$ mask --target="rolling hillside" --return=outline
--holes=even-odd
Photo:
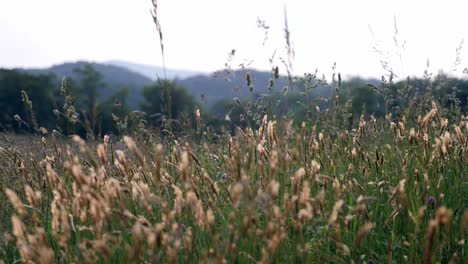
[[[173,74],[178,74],[181,76],[191,76],[184,78],[177,78],[176,82],[187,89],[187,90],[197,101],[201,102],[208,108],[219,100],[232,99],[236,97],[241,99],[263,94],[268,94],[270,82],[273,76],[271,72],[258,71],[253,69],[242,69],[231,71],[219,71],[210,75],[206,74],[201,74],[195,75],[197,71],[182,71],[167,69],[168,76],[176,76]],[[102,74],[105,85],[99,89],[100,102],[105,100],[123,88],[128,88],[129,92],[129,107],[134,110],[139,109],[140,102],[143,100],[142,95],[142,91],[144,87],[153,84],[154,80],[146,76],[153,70],[155,76],[161,68],[150,66],[144,69],[139,64],[123,63],[123,67],[106,64],[82,61],[65,63],[42,69],[22,69],[35,74],[54,74],[57,78],[57,87],[59,87],[61,78],[65,77],[76,79],[79,77],[73,70],[77,68],[82,68],[85,64],[89,63],[98,71]],[[273,91],[280,92],[286,86],[290,86],[288,80],[283,76],[281,76],[275,81]],[[247,84],[246,75],[249,73],[253,89],[251,92]],[[319,88],[315,91],[322,95],[327,96],[325,91]]]
[[[124,68],[125,68],[134,72],[138,73],[152,80],[156,80],[158,76],[160,78],[164,78],[164,71],[163,67],[156,66],[144,64],[135,63],[126,61],[118,60],[112,60],[104,63]],[[166,77],[169,79],[183,79],[194,76],[204,74],[204,73],[196,71],[166,68]]]
[[[100,101],[104,100],[110,97],[122,88],[128,88],[130,92],[129,95],[129,103],[131,109],[137,109],[139,103],[142,99],[142,88],[149,85],[153,82],[151,79],[140,74],[121,67],[110,65],[82,61],[66,63],[52,66],[53,67],[42,69],[24,69],[29,72],[36,74],[46,74],[53,73],[57,78],[58,86],[62,77],[66,77],[77,80],[78,76],[73,70],[77,68],[82,68],[85,64],[90,63],[94,68],[96,70],[102,74],[105,86],[100,88],[99,91]]]

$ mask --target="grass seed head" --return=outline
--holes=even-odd
[[[372,223],[368,222],[364,224],[358,232],[356,239],[354,243],[354,247],[357,248],[359,247],[363,239],[368,235],[375,225]]]
[[[103,165],[107,164],[107,157],[105,147],[103,144],[99,144],[96,151],[97,151],[97,154],[100,160]]]
[[[27,214],[27,213],[23,204],[21,200],[17,195],[15,192],[10,189],[6,189],[5,192],[6,195],[10,201],[17,213],[21,216],[25,217]]]
[[[342,200],[338,200],[335,204],[333,208],[333,210],[329,218],[328,223],[329,226],[335,225],[336,221],[337,223],[339,212],[340,212],[343,205],[344,205],[344,201]]]

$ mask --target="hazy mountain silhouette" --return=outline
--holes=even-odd
[[[241,69],[237,70],[223,70],[210,74],[202,74],[194,75],[197,71],[189,71],[167,70],[172,73],[166,76],[192,76],[185,78],[177,78],[175,81],[186,89],[198,101],[203,103],[203,105],[209,106],[217,102],[218,100],[238,98],[242,99],[269,93],[270,80],[274,79],[271,72],[260,71],[252,69]],[[38,74],[46,74],[53,73],[57,78],[57,89],[59,88],[61,79],[65,77],[74,79],[78,79],[78,75],[74,72],[74,69],[83,67],[88,63],[101,73],[106,86],[99,88],[99,101],[102,101],[110,97],[122,88],[128,88],[129,92],[129,105],[132,110],[139,109],[139,104],[143,101],[142,94],[143,88],[155,83],[155,80],[143,75],[136,71],[128,70],[130,68],[100,63],[81,61],[76,62],[69,62],[42,69],[23,69],[31,73]],[[289,87],[290,85],[286,77],[280,76],[274,81],[274,85],[272,88],[274,92],[281,92],[284,87]],[[329,96],[329,90],[317,88],[316,92],[324,96]],[[147,70],[148,74],[153,70],[162,70],[158,67],[148,66]],[[252,90],[250,90],[247,84],[247,72],[250,76]],[[136,65],[135,68],[142,65],[137,64],[121,62],[126,65]],[[180,75],[171,75],[177,73]]]
[[[194,96],[197,100],[206,102],[208,104],[212,104],[219,100],[232,98],[236,97],[241,98],[245,98],[255,95],[269,93],[269,89],[270,81],[273,77],[271,72],[265,72],[252,69],[241,69],[233,71],[219,71],[208,76],[206,75],[200,75],[180,80],[177,82],[187,89],[190,94]],[[284,86],[288,86],[288,83],[284,77],[279,77],[274,83],[273,89],[276,91],[281,91]],[[250,75],[252,88],[252,92],[247,85],[247,73]]]
[[[99,102],[110,97],[122,88],[128,88],[129,92],[129,105],[131,109],[137,109],[139,103],[142,99],[142,88],[153,83],[151,79],[138,73],[130,71],[124,68],[105,64],[82,61],[77,62],[69,62],[42,69],[23,69],[34,74],[46,74],[53,73],[57,78],[57,85],[59,86],[63,77],[65,77],[77,80],[80,79],[74,69],[78,68],[82,68],[87,64],[91,64],[95,70],[102,74],[103,80],[106,84],[105,86],[99,88]]]
[[[156,66],[144,64],[140,64],[121,60],[112,60],[104,63],[125,68],[131,71],[138,73],[147,77],[155,81],[159,76],[160,79],[164,79],[164,71],[163,67]],[[176,69],[166,68],[166,79],[183,79],[197,75],[204,74],[201,72],[194,71],[188,70],[182,70]]]

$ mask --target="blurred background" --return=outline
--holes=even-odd
[[[14,117],[27,119],[28,107],[24,108],[24,102],[32,102],[31,108],[36,112],[37,126],[61,128],[72,117],[78,120],[87,119],[94,131],[101,124],[100,133],[119,130],[112,124],[124,121],[130,111],[143,111],[157,121],[158,126],[168,118],[170,112],[192,115],[196,107],[223,121],[236,119],[241,110],[235,109],[235,102],[246,104],[274,91],[279,94],[304,88],[304,79],[308,72],[319,80],[313,88],[320,88],[336,81],[339,73],[340,81],[364,85],[381,83],[382,77],[397,82],[412,78],[434,78],[441,75],[464,80],[467,65],[464,41],[468,34],[462,1],[296,1],[258,0],[216,1],[212,0],[190,1],[174,0],[157,2],[157,19],[161,26],[163,52],[161,52],[161,41],[151,13],[154,7],[150,0],[84,1],[53,0],[35,1],[18,0],[0,2],[0,62],[1,72],[0,85],[1,129],[10,131],[19,129]],[[367,104],[373,104],[372,108],[354,110],[371,114],[385,113],[384,105],[372,91],[364,91],[373,97]],[[162,79],[172,80],[177,97],[164,95]],[[314,89],[315,97],[330,98],[332,90]],[[168,101],[176,97],[183,98],[182,108],[171,102],[173,109],[168,111]],[[465,88],[457,88],[456,95],[465,103]],[[21,89],[29,96],[28,100],[21,96]],[[358,93],[348,89],[349,98]],[[68,78],[65,90],[62,80]],[[273,76],[276,68],[280,78]],[[167,98],[159,102],[154,98]],[[251,81],[246,81],[247,73]]]

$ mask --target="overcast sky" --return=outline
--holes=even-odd
[[[372,1],[238,0],[159,0],[159,14],[164,38],[166,67],[209,72],[223,68],[229,50],[236,49],[233,66],[253,60],[252,67],[263,69],[271,68],[269,58],[276,52],[273,64],[281,64],[280,58],[286,56],[284,33],[284,10],[286,5],[289,28],[295,53],[293,73],[313,72],[317,67],[320,73],[331,73],[332,63],[337,62],[337,70],[345,75],[381,76],[384,72],[378,60],[387,60],[398,75],[422,75],[429,59],[431,71],[435,73],[441,68],[448,72],[453,70],[456,57],[456,49],[464,38],[468,42],[468,18],[466,1]],[[67,61],[88,60],[100,62],[115,59],[162,66],[158,37],[150,14],[151,0],[1,0],[0,5],[0,67],[45,67]],[[268,39],[263,46],[264,32],[257,25],[257,18],[264,20],[269,27]],[[461,62],[457,72],[468,66],[466,47],[462,47],[460,54]],[[376,44],[385,55],[380,55],[372,50]],[[399,33],[395,34],[395,20]],[[395,35],[399,46],[394,42]]]

